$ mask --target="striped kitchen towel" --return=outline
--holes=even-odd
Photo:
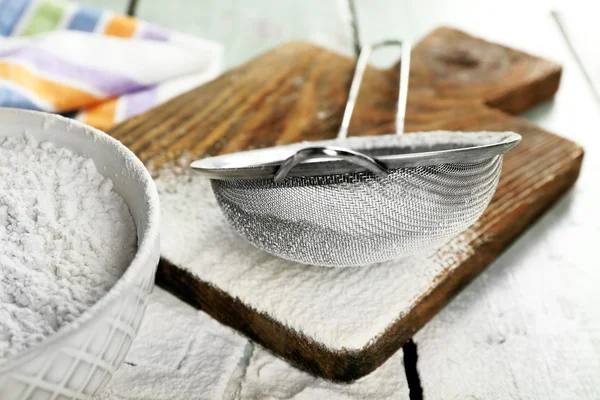
[[[75,113],[76,118],[101,129],[107,129],[116,123],[145,111],[181,93],[212,79],[219,73],[222,57],[222,47],[216,43],[167,30],[152,24],[129,17],[61,0],[0,0],[0,106],[24,108],[61,113]]]

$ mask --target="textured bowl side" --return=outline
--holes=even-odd
[[[0,378],[0,400],[19,400],[34,399],[38,400],[65,399],[88,399],[102,390],[124,359],[138,331],[154,282],[155,268],[149,266],[129,285],[123,296],[119,297],[104,309],[102,314],[67,339],[36,350],[27,361]]]
[[[70,149],[93,160],[99,172],[112,180],[116,191],[122,196],[129,208],[135,222],[138,239],[138,249],[134,258],[122,276],[108,293],[73,322],[56,333],[0,365],[0,400],[46,400],[89,399],[104,387],[124,359],[139,328],[147,303],[148,295],[154,286],[154,277],[160,254],[159,233],[160,216],[158,195],[152,179],[139,159],[122,144],[105,134],[81,123],[55,115],[21,110],[0,108],[0,123],[3,127],[3,135],[21,135],[25,133],[41,141],[47,140]]]

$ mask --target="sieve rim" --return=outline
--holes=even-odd
[[[437,131],[405,135],[382,135],[376,137],[378,142],[385,143],[389,142],[397,144],[391,147],[398,150],[398,154],[375,156],[368,154],[368,150],[377,149],[377,145],[370,149],[364,146],[366,139],[372,142],[374,137],[355,137],[314,142],[307,142],[227,154],[194,161],[190,166],[194,171],[208,178],[221,180],[272,179],[286,159],[302,149],[326,146],[342,146],[354,151],[362,152],[381,163],[389,170],[404,168],[461,163],[475,163],[504,153],[516,145],[521,141],[521,136],[513,132],[445,132]],[[289,172],[287,176],[319,176],[363,172],[368,171],[364,167],[338,159],[318,159],[301,163]],[[460,146],[441,150],[437,149],[408,152],[401,150],[420,142],[422,135],[436,135],[439,140],[437,145],[455,145],[459,140]],[[258,159],[267,161],[254,162]]]

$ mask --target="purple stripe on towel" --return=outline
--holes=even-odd
[[[39,70],[54,76],[67,78],[84,83],[101,91],[111,97],[125,93],[142,90],[148,87],[127,77],[115,73],[84,66],[73,64],[67,61],[62,60],[55,55],[38,48],[32,47],[23,48],[15,49],[0,53],[0,59],[9,57],[17,61],[21,60],[32,64]]]
[[[169,31],[163,28],[156,25],[150,24],[145,24],[143,32],[142,30],[141,38],[144,39],[159,41],[168,41],[170,37]]]
[[[125,107],[124,118],[129,118],[139,114],[157,105],[157,89],[155,86],[144,90],[140,91],[126,95],[125,98]]]

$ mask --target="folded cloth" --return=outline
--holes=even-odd
[[[145,111],[179,94],[214,78],[220,72],[223,49],[219,44],[168,30],[140,20],[61,0],[0,0],[0,106],[23,108],[62,113],[74,113],[76,118],[101,129],[107,129],[116,123]]]

